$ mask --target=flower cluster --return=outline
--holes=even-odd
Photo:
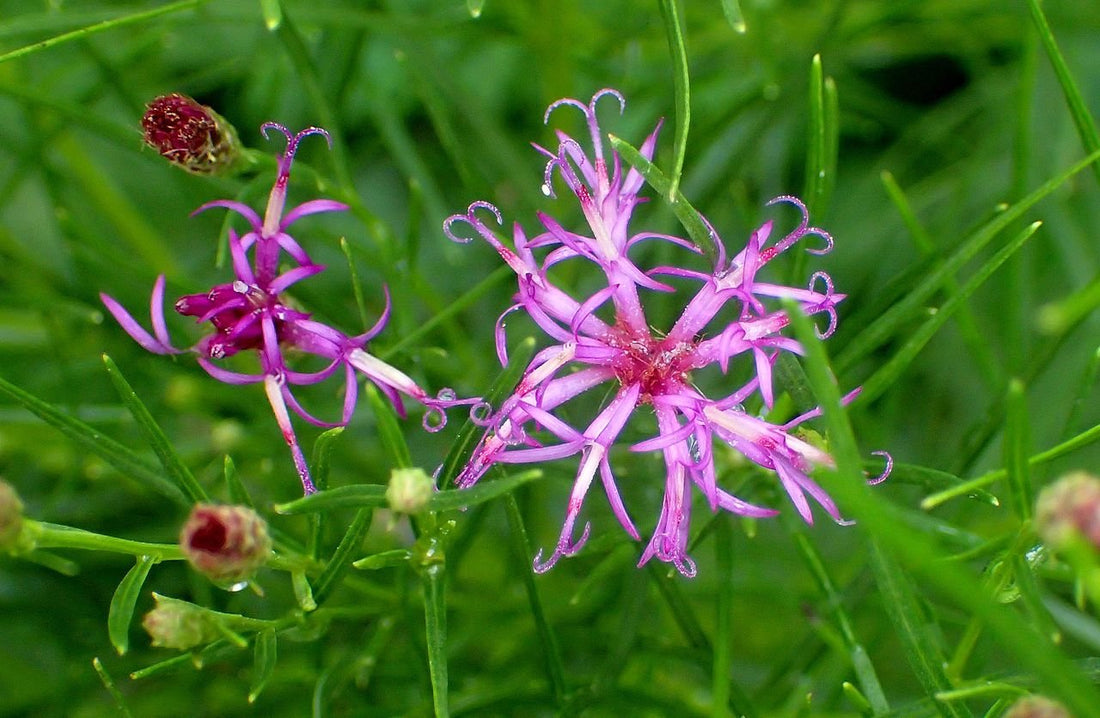
[[[214,378],[229,384],[262,383],[279,426],[288,445],[306,495],[316,491],[292,425],[288,409],[314,425],[325,427],[346,425],[356,405],[358,386],[356,372],[362,373],[390,399],[399,413],[403,413],[400,395],[404,394],[427,407],[423,422],[428,431],[439,430],[446,422],[445,409],[457,405],[480,405],[480,399],[457,399],[454,392],[446,388],[433,398],[404,373],[367,352],[366,343],[383,329],[390,311],[388,291],[385,311],[374,326],[364,334],[350,337],[291,306],[282,296],[291,286],[324,270],[288,232],[289,226],[306,215],[345,210],[347,205],[328,199],[313,199],[284,212],[291,166],[300,140],[309,135],[329,136],[323,129],[311,127],[292,135],[283,125],[267,123],[262,128],[265,138],[272,130],[286,136],[287,147],[279,162],[277,177],[262,218],[246,204],[223,199],[202,205],[196,212],[220,206],[242,215],[251,229],[240,237],[231,228],[228,241],[235,279],[203,293],[184,296],[175,303],[176,312],[211,324],[215,331],[190,348],[202,368]],[[101,293],[101,300],[125,331],[144,348],[157,354],[182,354],[169,340],[163,309],[165,278],[162,274],[154,284],[150,309],[153,334],[148,333],[115,299]],[[342,368],[345,381],[343,412],[338,422],[327,422],[313,417],[296,399],[290,387],[320,383]],[[214,363],[248,349],[257,352],[261,370],[254,374],[238,373]],[[325,359],[329,364],[319,371],[303,372],[290,368],[284,348]],[[283,270],[284,255],[291,266]]]
[[[771,244],[771,220],[752,233],[744,249],[729,259],[716,236],[717,263],[709,273],[676,267],[639,268],[629,257],[630,249],[643,240],[665,241],[698,252],[693,243],[678,237],[645,232],[631,234],[629,226],[644,180],[636,168],[625,172],[617,152],[606,155],[595,109],[600,97],[614,98],[623,111],[626,102],[618,92],[605,88],[587,104],[567,98],[548,107],[545,122],[560,105],[574,106],[585,114],[592,150],[559,130],[557,151],[535,146],[548,159],[542,192],[552,197],[555,174],[578,199],[588,230],[575,232],[540,212],[541,231],[530,239],[517,222],[510,249],[481,218],[487,213],[502,225],[501,213],[487,202],[474,202],[466,213],[446,219],[443,230],[453,241],[468,242],[473,238],[455,234],[456,225],[465,224],[497,251],[519,279],[515,302],[498,320],[496,334],[498,358],[506,364],[504,316],[521,309],[556,343],[535,354],[513,394],[495,411],[471,458],[455,480],[460,487],[472,486],[495,464],[539,462],[581,455],[560,538],[550,557],[535,556],[534,569],[541,572],[580,550],[590,533],[589,523],[573,538],[587,492],[598,475],[615,516],[630,537],[641,539],[617,488],[609,452],[634,412],[644,406],[655,415],[658,435],[629,447],[634,451],[661,451],[666,469],[664,500],[658,521],[638,565],[654,557],[674,565],[685,576],[695,575],[695,564],[687,554],[693,485],[701,491],[712,512],[721,509],[745,516],[764,517],[778,513],[772,508],[750,504],[720,487],[715,462],[715,444],[725,444],[776,475],[803,519],[813,521],[808,495],[836,521],[842,522],[837,506],[809,474],[815,466],[833,466],[831,455],[791,432],[798,425],[820,413],[818,409],[779,425],[745,412],[742,404],[757,392],[767,408],[773,406],[772,367],[781,351],[800,353],[799,343],[780,334],[790,321],[784,311],[769,308],[766,300],[790,299],[807,314],[824,314],[828,321],[823,338],[834,332],[840,295],[825,272],[814,273],[807,288],[788,287],[757,279],[764,265],[806,237],[817,237],[823,246],[806,250],[819,255],[832,249],[830,234],[809,224],[806,208],[796,197],[779,197],[769,203],[792,204],[803,216],[797,228]],[[642,291],[675,292],[661,277],[670,276],[701,283],[668,332],[654,332],[643,309]],[[715,364],[725,373],[733,357],[752,356],[756,375],[744,385],[718,398],[709,398],[691,382],[693,372]],[[578,300],[551,281],[550,269],[571,258],[594,263],[603,274],[602,289]],[[606,383],[615,391],[588,426],[573,427],[553,412],[563,404]],[[646,160],[652,159],[660,123],[639,148]]]

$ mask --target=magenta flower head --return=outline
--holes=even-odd
[[[240,153],[235,129],[223,118],[210,108],[185,95],[174,93],[169,95],[159,96],[149,103],[142,119],[144,140],[172,163],[194,174],[214,174],[231,166]]]
[[[630,537],[641,539],[617,488],[609,452],[633,414],[642,410],[655,416],[658,435],[629,447],[634,451],[661,451],[666,471],[663,506],[639,566],[654,557],[674,565],[684,576],[694,576],[697,567],[687,554],[693,486],[701,492],[711,510],[761,518],[777,514],[774,508],[750,504],[719,486],[715,444],[726,445],[775,475],[805,521],[812,523],[811,498],[836,521],[843,522],[836,504],[809,475],[815,466],[833,466],[830,454],[792,433],[799,424],[820,414],[817,409],[779,425],[744,411],[743,404],[756,393],[768,409],[773,405],[772,367],[780,352],[801,352],[799,343],[781,334],[789,320],[784,311],[768,307],[777,299],[790,298],[806,313],[828,318],[822,337],[832,334],[836,323],[836,306],[843,298],[823,271],[813,275],[808,288],[788,287],[756,279],[765,264],[806,237],[816,237],[823,246],[807,250],[820,255],[833,247],[829,233],[810,225],[804,204],[794,197],[779,197],[768,204],[792,204],[802,215],[797,227],[773,243],[771,220],[752,233],[745,248],[730,259],[722,249],[709,273],[681,267],[657,267],[644,272],[627,255],[642,240],[666,241],[698,254],[698,249],[684,238],[647,232],[631,233],[629,226],[644,180],[634,168],[625,172],[617,152],[606,153],[595,107],[604,96],[626,105],[618,91],[602,90],[587,104],[569,99],[551,104],[546,117],[563,104],[580,109],[587,122],[591,150],[560,131],[557,151],[538,148],[548,159],[542,192],[553,197],[552,182],[556,174],[580,203],[587,227],[574,232],[540,212],[541,231],[530,239],[517,223],[513,230],[513,247],[506,246],[482,219],[486,213],[502,225],[501,213],[487,202],[474,202],[465,214],[449,217],[444,231],[454,241],[472,241],[455,234],[455,225],[464,224],[492,246],[517,275],[516,303],[497,321],[498,358],[506,364],[503,316],[523,310],[554,343],[534,356],[515,391],[494,413],[469,462],[455,479],[460,487],[472,486],[494,464],[539,462],[581,455],[560,538],[549,558],[535,557],[535,571],[547,571],[562,557],[576,554],[589,536],[589,523],[575,539],[576,525],[589,489],[598,477],[616,517]],[[700,283],[694,294],[683,300],[680,316],[666,332],[652,329],[641,300],[644,292],[676,293],[659,276],[673,276]],[[714,365],[724,374],[734,357],[751,357],[756,375],[745,384],[712,399],[693,383],[693,374]],[[586,298],[576,298],[551,281],[549,269],[574,258],[596,265],[601,275],[600,287]],[[574,427],[554,413],[561,405],[604,384],[613,387],[610,397],[588,424]],[[641,144],[640,154],[651,160],[661,124]]]
[[[285,212],[287,186],[294,156],[301,139],[312,134],[330,138],[323,129],[312,127],[293,135],[283,126],[268,122],[262,128],[263,133],[278,132],[288,140],[263,217],[243,203],[227,200],[214,201],[201,206],[197,212],[220,206],[242,214],[250,229],[241,236],[229,229],[229,246],[234,274],[234,281],[214,286],[209,292],[184,296],[175,303],[176,312],[211,325],[214,331],[191,348],[202,368],[214,378],[229,384],[262,383],[278,424],[287,443],[306,495],[316,490],[290,419],[290,410],[312,424],[323,427],[346,426],[352,415],[358,395],[356,372],[361,372],[391,400],[400,414],[404,413],[400,396],[405,395],[429,408],[422,421],[427,430],[438,431],[446,422],[445,409],[457,405],[481,406],[479,398],[457,400],[454,391],[443,389],[433,398],[406,374],[366,352],[366,343],[383,329],[389,314],[389,294],[382,315],[370,331],[351,337],[290,306],[283,295],[292,285],[324,271],[287,231],[292,224],[306,215],[345,210],[348,206],[330,199],[309,200]],[[162,274],[154,284],[150,310],[153,333],[147,332],[114,298],[102,293],[100,298],[125,331],[144,348],[158,354],[183,353],[171,345],[163,312],[165,278]],[[326,380],[342,368],[345,382],[343,410],[338,422],[322,421],[305,410],[291,391],[291,386],[315,384]],[[255,351],[259,361],[258,373],[238,373],[214,363],[244,351]],[[318,371],[300,372],[289,366],[285,349],[326,359],[329,364]],[[280,273],[280,260],[285,253],[292,265]]]

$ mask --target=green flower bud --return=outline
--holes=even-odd
[[[435,490],[435,485],[433,480],[426,472],[419,468],[394,469],[391,474],[387,490],[385,495],[390,508],[395,512],[407,514],[416,514],[422,512],[427,506]]]
[[[0,551],[13,552],[17,549],[23,528],[23,504],[14,488],[7,481],[0,480]]]
[[[217,584],[235,587],[251,578],[268,559],[271,552],[271,542],[264,519],[249,507],[231,505],[196,504],[180,533],[180,547],[190,564]]]
[[[221,636],[221,634],[211,617],[197,607],[189,603],[154,593],[155,607],[143,617],[142,623],[143,627],[152,639],[152,646],[185,650],[207,643]]]

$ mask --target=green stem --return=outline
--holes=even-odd
[[[513,493],[509,492],[503,499],[514,547],[518,560],[520,574],[523,578],[529,604],[543,651],[548,675],[556,701],[559,706],[564,704],[566,689],[563,665],[556,638],[546,617],[530,567],[531,545],[518,504]]]
[[[108,20],[53,37],[0,55],[0,64],[38,51],[47,49],[57,45],[81,39],[108,30],[199,6],[210,0],[183,0],[180,2],[174,3],[147,11]]]
[[[690,121],[690,78],[687,54],[683,31],[683,19],[678,0],[658,0],[666,30],[673,68],[673,89],[675,97],[676,122],[673,151],[674,156],[673,165],[667,197],[670,202],[677,196],[685,158]]]
[[[449,715],[448,700],[448,668],[446,652],[447,638],[447,629],[445,591],[446,573],[444,559],[440,553],[437,561],[423,569],[420,574],[424,597],[426,637],[429,667],[432,687],[434,712],[437,718],[444,718]]]
[[[27,519],[26,523],[30,525],[24,529],[34,532],[36,548],[69,548],[104,551],[139,556],[150,556],[158,561],[181,560],[185,557],[177,544],[164,544],[136,541],[109,536],[71,527],[43,522],[39,522]]]

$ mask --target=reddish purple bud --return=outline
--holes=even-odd
[[[1031,695],[1020,699],[1014,703],[1004,715],[1004,718],[1073,718],[1068,710],[1061,704],[1048,698],[1038,695]]]
[[[251,578],[268,559],[271,552],[271,542],[264,519],[249,507],[230,505],[196,504],[181,531],[179,544],[185,556],[193,567],[219,585],[228,585],[234,588]]]
[[[1100,549],[1100,478],[1084,472],[1074,472],[1059,479],[1041,491],[1037,501],[1036,516],[1036,529],[1042,539],[1056,551],[1069,548],[1070,544],[1083,540],[1096,549]]]
[[[210,174],[215,173],[231,164],[238,154],[238,146],[236,134],[231,125],[211,109],[184,95],[175,93],[155,98],[148,106],[142,120],[145,141],[171,162],[191,172],[199,174]]]

